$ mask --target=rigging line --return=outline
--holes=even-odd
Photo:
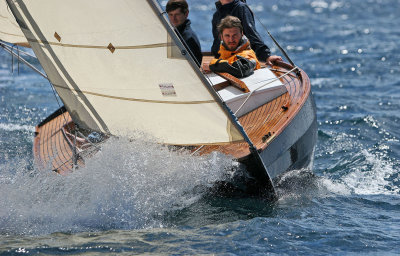
[[[52,90],[54,96],[56,100],[59,107],[60,109],[61,107],[61,103],[60,105],[59,98],[58,99],[56,91],[53,85],[48,78],[48,81]],[[62,116],[64,120],[64,124],[66,125],[68,123],[65,115],[64,116],[65,111],[64,113],[62,113]],[[67,112],[69,111],[66,111],[66,113]]]
[[[290,73],[295,71],[298,68],[296,67],[295,67],[290,70],[286,72],[280,76],[275,78],[271,80],[271,79],[262,80],[256,83],[257,84],[259,83],[268,81],[269,82],[258,87],[253,91],[255,91],[267,85],[284,77],[290,75]]]
[[[89,144],[99,150],[102,148],[93,143],[87,138],[89,137],[87,137],[78,130],[78,132],[77,130],[79,136],[83,137],[86,141],[88,141]],[[84,150],[81,151],[84,152]]]
[[[32,58],[37,59],[37,57],[27,52],[20,50],[21,53]]]
[[[282,75],[266,83],[250,92],[248,96],[246,98],[242,104],[234,114],[236,115],[243,107],[248,101],[250,97],[251,97],[254,92],[261,88],[274,82],[296,70],[297,70],[297,67],[294,67],[294,68],[288,71]]]
[[[200,147],[190,154],[190,156],[193,156],[194,155],[204,147],[206,145],[201,145]]]
[[[21,61],[29,67],[34,71],[36,72],[43,77],[48,80],[48,77],[43,73],[27,61],[22,57],[20,56],[16,56],[17,55],[16,53],[12,51],[12,47],[8,46],[9,45],[2,43],[4,42],[0,42],[0,47],[1,47],[7,52],[13,56],[15,56]]]
[[[14,72],[14,54],[15,56],[14,49],[15,45],[13,45],[11,50],[12,56],[11,54],[12,58],[11,69],[12,75]]]
[[[17,56],[18,62],[17,61],[18,65],[17,63],[18,70],[18,76],[20,73],[20,55],[19,46],[17,46],[18,58]]]
[[[72,162],[73,166],[71,167],[73,167],[73,171],[75,171],[76,170],[78,157],[77,150],[77,134],[76,129],[75,129],[73,145],[72,154],[73,152],[73,164]]]
[[[52,92],[56,100],[59,107],[60,109],[61,107],[61,105],[58,98],[53,85],[50,81],[48,77],[43,73],[27,61],[22,57],[18,55],[12,50],[13,48],[3,43],[3,41],[0,42],[0,47],[1,47],[7,52],[12,55],[12,57],[16,56],[17,58],[33,70],[39,74],[46,79],[49,83],[52,90]],[[67,123],[67,121],[65,115],[63,115],[63,116],[65,123],[66,125]]]
[[[29,53],[22,50],[18,50],[21,51],[19,52],[27,56],[37,59],[37,57]],[[0,44],[4,44],[4,46],[10,49],[12,48],[12,47],[8,45],[3,41],[0,40]]]
[[[287,54],[286,52],[280,45],[272,35],[267,28],[256,15],[257,22],[258,21],[260,23],[263,28],[268,34],[275,44],[280,50],[282,53],[290,63],[292,66],[297,68],[297,67],[291,59]]]

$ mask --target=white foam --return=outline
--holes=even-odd
[[[220,154],[215,154],[204,157],[200,156],[192,156],[187,152],[180,152],[172,151],[166,147],[139,138],[131,142],[126,139],[112,139],[104,145],[102,150],[87,162],[86,166],[66,176],[62,176],[50,171],[28,173],[25,169],[18,170],[16,175],[7,174],[7,176],[0,179],[0,194],[9,196],[0,198],[0,233],[31,233],[36,234],[63,231],[80,231],[110,229],[140,229],[150,227],[160,227],[164,225],[162,219],[164,213],[185,207],[198,201],[207,188],[217,181],[224,179],[225,169],[232,165],[232,160],[224,155]]]
[[[350,195],[352,191],[346,184],[341,181],[333,181],[327,178],[323,177],[319,180],[319,183],[320,195],[324,194],[327,195]]]
[[[395,195],[400,193],[400,188],[393,185],[391,181],[388,178],[392,175],[400,172],[394,168],[393,164],[386,161],[365,150],[362,150],[361,154],[365,156],[365,163],[361,166],[357,164],[357,169],[353,170],[348,174],[342,178],[343,182],[352,189],[355,194],[366,195],[379,195],[377,194]]]
[[[0,129],[7,131],[24,131],[33,132],[35,131],[35,127],[33,126],[26,125],[12,124],[8,123],[4,124],[5,123],[0,123]]]

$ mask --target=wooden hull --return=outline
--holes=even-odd
[[[311,93],[306,102],[299,112],[286,128],[272,140],[270,144],[265,149],[260,151],[260,155],[264,163],[267,168],[269,177],[276,183],[279,176],[290,170],[308,168],[313,161],[315,145],[317,138],[317,124],[315,116],[311,113],[315,113],[315,105]],[[264,174],[259,172],[263,172],[265,171],[258,168],[253,156],[249,154],[249,157],[239,160],[246,165],[249,173],[258,178],[258,185],[265,185]]]
[[[241,124],[257,149],[267,168],[269,177],[274,180],[288,170],[307,167],[312,161],[317,135],[316,109],[311,90],[310,82],[306,73],[300,70],[298,76],[293,72],[280,79],[286,87],[288,92],[282,95],[239,118]],[[75,153],[73,145],[79,145],[80,141],[76,142],[71,134],[74,129],[74,125],[66,109],[60,109],[36,127],[36,136],[34,142],[34,153],[37,166],[42,169],[50,169],[62,174],[68,173],[76,167],[84,164],[84,158],[89,156],[95,152],[78,149]],[[216,151],[229,155],[248,166],[249,173],[259,179],[261,186],[266,175],[256,165],[246,142],[220,145],[214,145],[196,146],[193,150],[200,154],[206,154]],[[292,69],[290,65],[282,63],[272,68],[273,72],[279,76]]]

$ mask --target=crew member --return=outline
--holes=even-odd
[[[261,61],[265,61],[269,65],[278,60],[283,60],[280,56],[271,55],[270,49],[265,45],[255,27],[255,22],[253,13],[247,4],[245,0],[220,0],[216,2],[216,11],[213,16],[212,23],[212,30],[214,39],[213,44],[211,49],[212,53],[217,58],[220,44],[220,36],[217,27],[222,19],[229,15],[237,17],[241,20],[243,28],[244,35],[250,40],[251,48],[255,51],[257,58]]]
[[[221,22],[217,28],[221,42],[218,54],[220,59],[213,59],[209,65],[210,70],[214,72],[226,72],[236,77],[240,78],[248,76],[254,73],[254,70],[260,68],[260,64],[254,51],[250,47],[250,42],[243,34],[243,28],[239,19],[233,16],[228,16],[221,20]]]
[[[186,0],[169,0],[166,6],[166,11],[168,15],[169,19],[171,23],[176,29],[179,33],[178,34],[182,40],[186,45],[185,45],[188,49],[192,56],[195,60],[197,65],[200,66],[202,61],[202,55],[200,43],[197,36],[191,28],[191,22],[188,18],[189,12],[189,8]]]

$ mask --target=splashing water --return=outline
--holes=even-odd
[[[397,174],[400,172],[393,167],[393,164],[378,157],[371,153],[363,149],[361,153],[365,159],[363,166],[359,166],[346,175],[342,179],[352,190],[355,194],[362,195],[378,195],[382,194],[391,195],[395,195],[400,193],[400,188],[394,185],[392,180],[390,180],[391,175]]]
[[[0,181],[0,194],[8,196],[0,198],[0,234],[39,234],[63,231],[70,232],[116,229],[137,229],[157,227],[163,227],[162,216],[165,212],[185,207],[199,200],[208,187],[217,181],[226,178],[226,169],[232,168],[232,159],[217,153],[206,156],[192,156],[187,152],[178,152],[152,142],[146,141],[140,138],[133,141],[112,138],[103,145],[102,150],[86,162],[86,166],[66,176],[62,176],[51,172],[27,171],[23,163],[13,175],[9,172],[3,172]]]
[[[33,132],[35,131],[35,127],[26,125],[10,124],[6,124],[0,123],[0,129],[7,131],[22,131]]]
[[[366,150],[365,145],[354,143],[349,136],[338,137],[337,138],[337,143],[331,143],[329,150],[335,152],[340,151],[347,154],[345,158],[337,158],[327,170],[330,174],[329,176],[321,177],[320,182],[320,189],[338,195],[360,195],[364,196],[385,195],[396,195],[400,194],[398,161],[389,157],[389,147],[386,138],[383,142],[379,142]]]

